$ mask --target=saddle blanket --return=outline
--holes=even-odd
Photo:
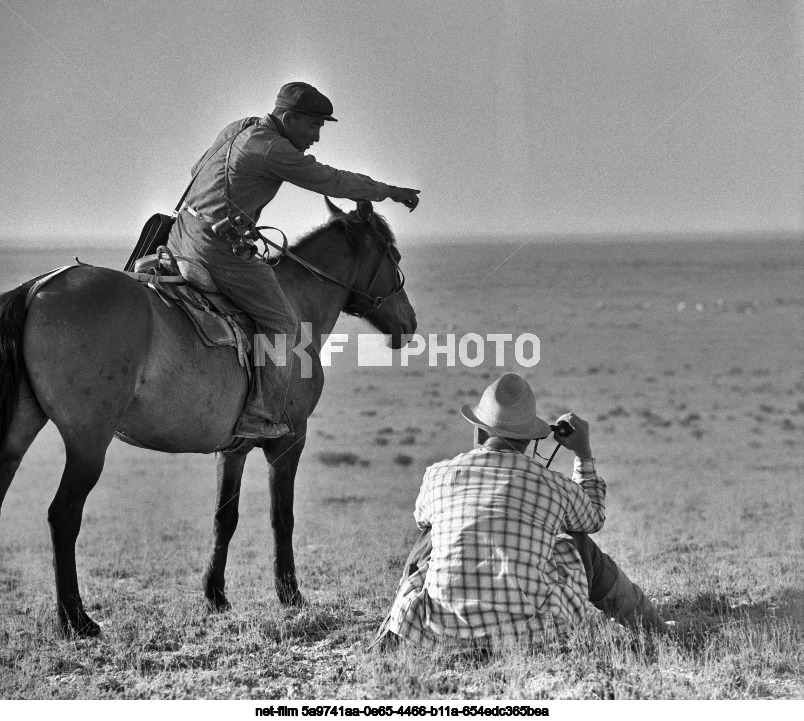
[[[175,304],[184,311],[193,324],[200,339],[206,346],[230,346],[236,349],[240,366],[245,368],[251,381],[251,365],[249,361],[251,350],[249,336],[254,330],[253,323],[247,315],[219,294],[202,293],[186,283],[163,282],[167,279],[156,276],[144,276],[150,279],[145,281],[142,274],[126,273],[135,277],[152,290],[168,305]]]

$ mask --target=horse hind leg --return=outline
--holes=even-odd
[[[51,533],[56,589],[57,612],[60,630],[66,635],[74,635],[92,637],[100,634],[101,628],[85,613],[78,586],[75,555],[75,547],[81,524],[83,509],[89,493],[98,481],[104,465],[106,449],[111,441],[112,433],[100,439],[89,436],[78,440],[65,438],[66,462],[58,490],[48,510],[48,520]]]
[[[47,422],[47,417],[33,394],[27,380],[23,380],[19,393],[19,396],[5,440],[0,439],[0,508],[1,508],[7,492],[25,454],[35,438]]]
[[[217,491],[217,501],[214,522],[214,545],[203,580],[203,587],[208,606],[212,611],[223,611],[230,609],[230,604],[225,594],[225,571],[228,555],[228,548],[239,521],[239,498],[242,475],[246,459],[246,453],[229,454],[219,453],[217,463],[218,484]]]

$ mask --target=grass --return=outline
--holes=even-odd
[[[385,612],[387,599],[373,594],[370,574],[378,569],[353,570],[337,592],[311,594],[312,605],[298,610],[284,610],[255,588],[237,594],[237,609],[223,614],[207,614],[196,593],[133,589],[129,594],[94,588],[96,611],[109,607],[105,633],[101,640],[64,641],[53,632],[50,604],[42,599],[4,622],[0,660],[0,695],[4,698],[224,698],[228,699],[331,698],[616,698],[621,699],[658,698],[801,698],[804,666],[802,627],[778,605],[773,613],[768,604],[740,605],[739,594],[725,592],[717,581],[698,589],[693,602],[685,593],[662,604],[700,627],[684,638],[666,637],[651,639],[625,631],[613,623],[595,619],[575,630],[565,643],[548,643],[540,649],[510,647],[484,661],[454,655],[441,657],[406,647],[395,653],[368,652],[365,645]],[[335,583],[323,575],[309,579],[319,585]]]
[[[268,487],[264,462],[257,453],[246,463],[239,525],[230,550],[226,583],[232,611],[208,615],[199,585],[211,541],[215,465],[210,457],[161,455],[112,444],[103,477],[87,503],[77,552],[80,585],[88,611],[105,629],[100,640],[65,641],[55,633],[52,571],[46,512],[64,462],[63,447],[52,426],[45,429],[26,456],[0,514],[0,698],[457,698],[563,698],[804,699],[804,503],[800,433],[804,420],[800,329],[804,304],[773,300],[801,293],[800,250],[782,259],[764,248],[682,247],[634,270],[631,247],[579,245],[523,252],[476,300],[466,289],[500,261],[495,248],[450,256],[450,283],[431,250],[405,268],[423,332],[444,330],[452,321],[479,333],[501,330],[500,308],[507,308],[506,331],[536,331],[542,339],[542,362],[528,373],[544,416],[553,419],[570,408],[591,421],[599,471],[608,482],[607,521],[596,540],[657,603],[665,616],[693,629],[688,636],[647,641],[598,620],[582,625],[567,642],[534,649],[508,648],[486,660],[427,654],[408,648],[386,655],[365,650],[388,607],[408,549],[417,535],[411,514],[425,465],[465,450],[472,435],[457,411],[503,371],[488,363],[480,368],[330,368],[327,386],[311,423],[296,486],[294,547],[299,578],[310,605],[301,609],[280,608],[273,589]],[[559,452],[554,467],[569,471],[569,455]],[[338,331],[366,332],[347,319]],[[661,252],[641,245],[638,253]]]
[[[327,466],[339,466],[344,465],[351,466],[358,465],[367,466],[369,462],[360,458],[356,454],[349,452],[331,452],[322,452],[317,455],[320,462]]]
[[[27,491],[14,494],[3,511],[4,526],[17,528],[16,538],[3,537],[0,590],[0,698],[198,698],[217,699],[346,698],[580,698],[642,698],[727,699],[804,697],[804,594],[801,587],[803,549],[793,510],[773,501],[788,484],[783,476],[752,493],[724,494],[728,486],[708,487],[706,482],[672,485],[630,473],[631,482],[611,480],[609,520],[600,543],[657,602],[664,615],[692,629],[688,635],[649,640],[596,617],[576,630],[567,641],[533,649],[510,647],[484,661],[458,656],[441,657],[405,647],[390,655],[366,649],[387,608],[407,550],[416,534],[408,514],[418,486],[418,472],[398,468],[377,473],[385,450],[373,446],[370,469],[359,465],[328,466],[313,455],[303,460],[297,506],[297,564],[308,607],[282,609],[272,592],[270,543],[266,537],[269,498],[257,457],[247,463],[241,521],[232,546],[226,584],[234,609],[210,615],[201,600],[200,579],[210,539],[213,478],[211,458],[165,456],[166,471],[182,474],[164,487],[154,486],[150,500],[130,486],[140,452],[115,443],[109,458],[106,484],[89,501],[79,548],[79,575],[88,610],[105,628],[99,640],[64,640],[55,632],[46,525],[29,498],[42,496],[39,511],[43,510],[54,480],[31,473],[20,479]],[[30,467],[36,471],[57,440],[51,428],[33,450]],[[731,534],[729,521],[743,511],[742,535]],[[139,462],[153,472],[148,453]],[[395,483],[376,485],[385,473]],[[629,474],[611,469],[610,480]],[[210,480],[198,483],[204,468]]]

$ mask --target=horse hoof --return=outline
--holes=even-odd
[[[215,613],[228,611],[231,609],[231,605],[224,593],[216,593],[206,599],[208,611]]]
[[[309,602],[301,592],[297,591],[291,594],[282,594],[279,599],[282,605],[296,607],[302,607],[310,605]]]
[[[61,618],[59,624],[62,635],[68,638],[95,638],[100,636],[102,632],[101,627],[88,616],[84,615],[75,620],[66,621]]]
[[[88,618],[80,627],[77,632],[80,637],[91,638],[95,638],[102,635],[102,628],[95,622]]]

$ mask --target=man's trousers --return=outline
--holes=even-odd
[[[296,314],[280,286],[272,268],[256,258],[245,260],[233,254],[229,241],[212,233],[210,225],[183,211],[178,217],[170,235],[170,249],[176,254],[198,261],[207,269],[221,293],[250,316],[257,325],[256,333],[264,335],[273,348],[282,347],[281,337],[284,336],[285,357],[284,365],[262,355],[262,344],[253,339],[253,378],[245,409],[246,413],[276,423],[282,422],[291,374],[292,362],[291,350],[295,344],[299,325]]]

